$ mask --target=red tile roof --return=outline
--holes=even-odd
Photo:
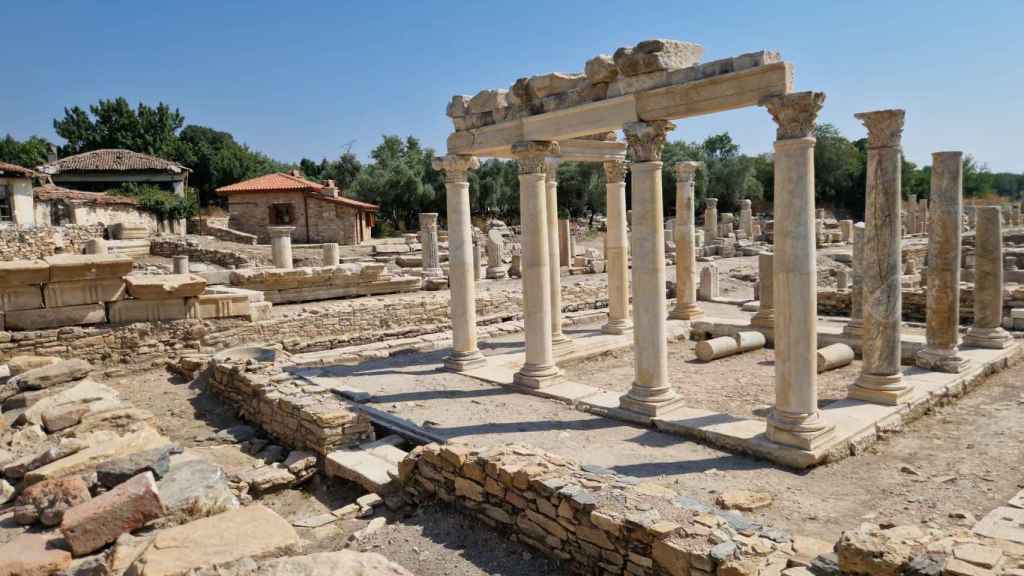
[[[138,201],[134,198],[100,193],[80,191],[64,188],[51,184],[33,188],[34,197],[38,201],[44,201],[63,200],[75,204],[127,205],[137,205]]]
[[[32,177],[36,174],[33,170],[14,164],[4,162],[0,162],[0,176],[20,176],[28,178]]]
[[[221,195],[227,195],[239,193],[292,192],[302,192],[312,198],[331,203],[350,206],[372,211],[378,210],[379,206],[339,195],[335,197],[326,193],[327,188],[323,185],[292,174],[282,173],[272,173],[219,188],[214,191]]]
[[[101,149],[66,157],[39,167],[40,171],[53,175],[64,173],[93,172],[159,171],[178,174],[190,171],[189,169],[175,162],[161,158],[124,149]]]

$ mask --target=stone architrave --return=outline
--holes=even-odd
[[[295,228],[292,226],[273,226],[268,228],[271,239],[272,249],[272,259],[275,268],[293,268],[293,262],[291,240],[291,235]]]
[[[562,376],[554,361],[551,330],[552,316],[549,267],[558,265],[550,260],[546,193],[545,158],[559,154],[558,142],[528,141],[515,143],[511,150],[519,165],[520,203],[520,219],[522,223],[522,244],[523,290],[525,329],[525,363],[514,376],[514,384],[530,388],[541,388],[559,381]]]
[[[853,272],[852,276],[850,320],[843,328],[843,334],[853,337],[858,338],[863,334],[863,268],[864,262],[863,253],[865,226],[864,222],[858,222],[853,227],[852,238],[853,242],[852,267]]]
[[[477,345],[475,296],[476,290],[473,267],[475,250],[470,213],[469,186],[467,172],[479,167],[479,159],[471,156],[449,155],[433,159],[433,169],[445,172],[449,254],[450,311],[453,337],[452,353],[445,359],[444,364],[447,369],[454,371],[464,371],[484,365],[486,361]]]
[[[547,223],[547,238],[550,264],[548,268],[550,279],[549,284],[551,308],[551,336],[553,353],[557,356],[562,356],[571,351],[574,346],[573,341],[564,334],[562,324],[561,283],[561,267],[553,264],[561,260],[561,246],[558,213],[558,199],[557,182],[558,160],[549,158],[545,167],[545,203]],[[573,254],[571,234],[569,235],[567,244],[569,251],[570,267]]]
[[[695,283],[696,265],[696,249],[694,236],[695,228],[694,220],[695,180],[696,172],[701,166],[701,162],[685,161],[676,164],[676,213],[674,234],[676,251],[675,273],[676,277],[676,305],[669,318],[687,320],[703,317],[704,313],[697,303],[697,296]]]
[[[909,400],[913,387],[905,382],[901,370],[901,322],[902,304],[901,281],[901,233],[900,210],[901,180],[901,139],[905,114],[903,110],[896,109],[859,113],[854,116],[864,123],[868,131],[868,151],[864,249],[863,247],[862,296],[863,318],[862,373],[849,390],[849,397],[879,404],[896,405]]]
[[[623,334],[632,328],[629,299],[629,266],[627,217],[626,212],[625,185],[626,163],[622,161],[604,161],[604,167],[606,176],[607,214],[607,229],[605,237],[605,251],[607,262],[609,311],[607,323],[602,328],[602,332],[610,334]]]
[[[767,418],[766,435],[770,441],[804,450],[815,450],[833,435],[835,427],[823,418],[818,408],[816,355],[817,351],[817,282],[816,273],[814,181],[814,124],[826,96],[819,92],[802,92],[765,98],[762,102],[777,124],[777,139],[774,145],[774,221],[779,224],[774,230],[773,283],[773,302],[776,310],[773,329],[775,353],[775,402]]]
[[[775,316],[773,278],[773,253],[763,252],[758,255],[759,306],[757,311],[750,321],[750,326],[766,329],[773,329],[775,322]]]
[[[753,221],[751,203],[750,199],[744,199],[740,201],[740,227],[748,239],[753,239]]]
[[[1012,342],[1012,337],[1002,326],[1003,289],[1002,224],[1001,209],[997,206],[976,206],[977,224],[975,239],[974,321],[964,338],[963,344],[976,347],[998,349],[1008,347]]]
[[[485,249],[487,264],[485,273],[485,277],[489,279],[504,279],[507,275],[507,268],[504,264],[502,258],[505,240],[501,230],[496,228],[491,228],[486,234],[486,240]]]
[[[440,256],[438,242],[438,213],[422,213],[419,215],[420,241],[422,248],[422,276],[425,278],[439,278],[445,276],[440,264]]]
[[[704,222],[705,240],[705,244],[712,244],[719,236],[719,230],[717,204],[718,198],[705,198]]]
[[[963,183],[962,152],[938,152],[933,154],[930,197],[932,210],[929,216],[927,286],[927,312],[926,347],[916,354],[916,365],[922,368],[944,372],[958,373],[966,369],[968,362],[959,352],[959,295],[961,239],[960,221]]]
[[[680,401],[668,378],[666,327],[665,259],[664,250],[661,155],[667,133],[675,127],[668,121],[628,122],[624,129],[630,153],[635,162],[631,164],[632,180],[633,231],[631,236],[633,261],[632,274],[634,293],[634,337],[635,377],[629,392],[620,398],[620,409],[654,417],[677,406]]]

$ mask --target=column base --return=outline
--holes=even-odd
[[[916,355],[915,362],[917,367],[928,370],[946,373],[959,373],[965,371],[969,364],[969,360],[959,355],[957,348],[943,350],[927,348],[919,351]]]
[[[575,341],[567,336],[564,334],[556,334],[552,336],[552,350],[555,357],[561,357],[571,352],[575,349]]]
[[[445,277],[445,273],[443,269],[439,268],[424,268],[421,273],[421,277],[425,279],[428,278],[441,278]]]
[[[823,420],[819,411],[812,414],[786,415],[772,408],[766,423],[766,437],[774,443],[809,451],[817,449],[833,438],[835,426]]]
[[[771,329],[774,328],[774,311],[767,314],[763,314],[759,311],[751,318],[750,325],[755,327]]]
[[[863,321],[851,320],[843,327],[842,334],[845,336],[859,338],[863,336]]]
[[[518,386],[535,389],[543,388],[561,381],[562,377],[561,371],[554,365],[538,366],[536,365],[524,364],[520,371],[516,372],[513,377],[513,383]]]
[[[858,379],[848,390],[848,398],[877,404],[894,406],[909,401],[913,388],[903,382],[902,372],[892,375],[882,375],[862,373]]]
[[[992,349],[1001,349],[1009,347],[1013,341],[1012,335],[1002,327],[990,328],[982,328],[972,327],[963,338],[963,344],[969,346]]]
[[[650,398],[637,398],[628,393],[620,397],[619,409],[651,417],[656,417],[675,409],[682,405],[683,401],[674,391],[669,390],[666,394]]]
[[[619,335],[626,334],[632,331],[633,326],[631,321],[623,319],[614,320],[610,319],[601,328],[602,333],[608,334]]]
[[[486,358],[478,349],[471,352],[459,352],[455,351],[442,362],[446,369],[456,372],[462,372],[483,366],[487,363]]]
[[[503,279],[507,277],[508,268],[503,266],[498,266],[496,267],[487,267],[485,273],[485,277],[489,279]]]
[[[669,314],[668,318],[679,320],[692,320],[701,318],[705,315],[703,310],[695,303],[688,304],[678,304]]]

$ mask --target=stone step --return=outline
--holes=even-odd
[[[408,453],[395,445],[404,441],[399,435],[390,435],[382,439],[361,445],[356,449],[344,449],[335,451],[328,454],[325,461],[325,468],[328,476],[338,477],[358,484],[368,491],[383,494],[390,493],[398,489],[398,465]]]

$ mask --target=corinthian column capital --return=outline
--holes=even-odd
[[[888,109],[882,110],[858,113],[853,115],[864,124],[868,131],[868,148],[900,147],[905,117],[905,109]]]
[[[813,137],[817,116],[825,100],[825,93],[811,91],[781,95],[769,96],[762,99],[760,104],[766,107],[777,125],[777,140],[783,140]]]
[[[702,167],[703,163],[696,161],[680,161],[674,167],[676,175],[679,180],[690,181],[695,179],[695,175],[697,170]]]
[[[603,163],[607,183],[621,183],[625,181],[625,177],[627,170],[627,162],[620,160],[606,160]]]
[[[432,158],[432,167],[436,170],[445,172],[445,182],[468,182],[467,174],[468,170],[479,168],[480,164],[478,158],[474,156],[454,155],[449,155],[445,156]]]
[[[524,141],[514,143],[511,148],[512,154],[518,162],[520,174],[544,174],[546,166],[546,158],[550,156],[556,156],[561,152],[558,143],[553,141]]]
[[[661,160],[662,152],[666,139],[667,133],[675,128],[674,124],[666,120],[658,120],[649,122],[630,122],[625,124],[624,128],[628,149],[634,161],[639,162],[653,162]]]

